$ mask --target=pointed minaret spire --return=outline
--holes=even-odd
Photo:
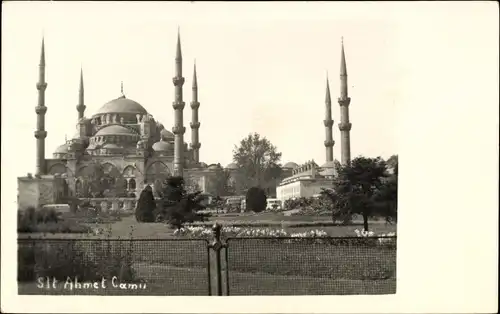
[[[39,79],[36,85],[38,92],[38,103],[35,109],[37,116],[37,128],[34,134],[37,142],[36,147],[36,174],[39,175],[45,174],[45,140],[47,133],[45,130],[45,115],[47,111],[47,107],[45,105],[45,93],[47,86],[45,79],[45,50],[44,39],[42,36],[41,52],[40,56],[39,71]]]
[[[192,85],[193,91],[195,88],[196,90],[198,86],[197,85],[197,79],[196,62],[196,58],[194,61],[193,81]]]
[[[351,159],[350,142],[350,132],[352,125],[349,121],[349,113],[350,97],[348,97],[348,80],[347,74],[345,54],[344,48],[343,37],[341,43],[341,53],[340,76],[340,97],[338,98],[338,102],[340,106],[341,120],[339,124],[339,129],[341,132],[341,163],[344,165],[349,164]]]
[[[196,64],[196,60],[194,63],[193,79],[192,90],[192,99],[191,103],[192,113],[192,121],[190,124],[192,130],[191,133],[191,147],[193,151],[193,158],[196,163],[199,163],[199,150],[201,146],[199,139],[199,133],[200,123],[198,119],[198,111],[200,104],[198,101],[198,90],[197,79]]]
[[[83,68],[81,67],[80,77],[79,94],[79,99],[77,107],[76,106],[78,113],[78,120],[82,119],[84,116],[84,112],[86,108],[86,107],[84,103],[84,85],[83,72]]]
[[[41,66],[45,66],[45,51],[44,38],[42,38],[41,48],[40,61],[39,65]]]
[[[329,84],[328,74],[327,72],[326,83],[325,109],[325,118],[324,122],[325,130],[325,140],[324,144],[326,149],[326,163],[333,161],[333,147],[335,143],[333,139],[333,132],[332,127],[334,122],[332,118],[331,107],[331,100]]]
[[[175,63],[175,76],[173,79],[173,83],[175,87],[175,98],[173,103],[173,107],[175,112],[175,119],[174,126],[172,130],[175,136],[174,153],[174,175],[179,176],[183,176],[184,164],[185,164],[184,153],[184,138],[185,128],[183,122],[183,110],[185,106],[185,102],[183,100],[183,91],[184,77],[182,77],[182,58],[180,38],[180,31],[178,28],[177,45]]]

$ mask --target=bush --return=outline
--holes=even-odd
[[[165,221],[172,227],[177,229],[181,228],[185,223],[199,221],[204,221],[208,216],[205,214],[199,213],[197,212],[205,208],[201,203],[204,197],[202,196],[200,191],[192,193],[187,193],[184,183],[184,179],[181,177],[171,177],[166,180],[162,194],[161,204],[155,214],[156,221]]]
[[[135,215],[137,222],[155,222],[155,217],[154,213],[156,208],[156,201],[155,201],[152,188],[148,184],[142,191],[139,198],[136,209]]]
[[[17,231],[21,233],[85,233],[89,231],[90,227],[81,224],[74,220],[69,219],[65,220],[60,219],[58,214],[52,210],[42,210],[38,212],[32,208],[25,211],[18,211]]]
[[[131,246],[122,243],[103,240],[99,240],[95,243],[93,243],[75,240],[65,241],[36,240],[34,241],[20,242],[18,249],[18,281],[32,282],[41,277],[49,277],[64,281],[69,277],[72,278],[78,277],[79,282],[86,281],[99,281],[103,278],[110,278],[115,275],[122,281],[133,281],[136,276],[132,267],[132,253]]]
[[[267,198],[263,189],[256,187],[252,187],[247,191],[246,196],[246,209],[249,210],[256,212],[261,212],[265,210],[267,205]]]

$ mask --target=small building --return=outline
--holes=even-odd
[[[277,188],[277,198],[283,202],[288,199],[304,197],[313,197],[322,192],[323,189],[332,188],[332,180],[335,174],[334,162],[328,162],[320,167],[312,160],[293,169],[292,176],[288,177],[281,181]]]

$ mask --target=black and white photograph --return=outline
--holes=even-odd
[[[16,235],[9,239],[18,257],[2,255],[2,263],[9,257],[18,296],[214,296],[396,296],[400,289],[400,249],[409,250],[399,241],[399,233],[426,232],[426,222],[411,229],[398,225],[403,208],[400,200],[399,156],[405,164],[412,136],[405,137],[401,130],[410,128],[407,116],[417,108],[408,109],[408,59],[401,56],[404,27],[392,17],[397,13],[346,14],[348,3],[305,2],[301,3],[101,2],[10,2],[2,28],[2,170],[8,169],[8,196],[2,175],[2,211],[18,216],[11,223]],[[436,191],[422,185],[405,191],[427,198]],[[432,181],[436,173],[421,163],[420,175]],[[402,175],[417,173],[411,160],[402,169]],[[415,120],[415,134],[430,126]],[[419,215],[424,221],[434,221],[425,208]],[[435,150],[434,161],[445,162]],[[297,13],[287,17],[286,7]],[[441,221],[443,229],[454,224]]]

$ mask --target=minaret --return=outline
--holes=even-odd
[[[346,64],[343,41],[342,37],[341,55],[340,76],[340,97],[338,98],[338,102],[340,106],[340,112],[341,116],[340,118],[339,129],[341,133],[341,163],[344,165],[349,164],[351,160],[350,141],[350,132],[352,125],[349,121],[349,111],[350,97],[348,97],[348,88]]]
[[[45,57],[44,40],[42,37],[41,52],[39,67],[39,79],[36,85],[38,92],[38,103],[35,109],[37,116],[37,129],[34,133],[36,140],[37,144],[36,149],[36,175],[40,175],[45,174],[45,140],[47,133],[45,130],[45,115],[47,111],[47,107],[45,105],[45,91],[47,87],[47,84],[45,80]]]
[[[179,176],[183,176],[184,160],[184,138],[185,128],[183,125],[183,110],[185,106],[185,102],[183,100],[183,92],[182,88],[185,80],[182,76],[182,57],[180,39],[180,32],[178,31],[177,45],[175,63],[176,64],[175,71],[175,76],[173,79],[173,83],[175,87],[175,101],[173,102],[173,106],[175,114],[175,119],[174,126],[172,130],[175,136],[174,167],[174,175]]]
[[[331,107],[331,101],[329,83],[328,77],[327,75],[326,86],[326,92],[325,105],[326,105],[324,125],[325,127],[325,140],[324,144],[326,149],[326,162],[330,162],[333,161],[333,147],[335,143],[333,139],[333,132],[332,127],[334,122],[332,118]]]
[[[196,163],[199,163],[199,149],[201,145],[199,141],[199,133],[200,123],[198,119],[198,111],[200,104],[198,101],[198,90],[197,81],[196,62],[194,65],[193,79],[192,88],[192,99],[191,103],[192,113],[192,121],[190,124],[192,130],[191,133],[191,147],[193,150],[193,158]]]
[[[84,117],[84,112],[86,108],[86,107],[84,104],[84,88],[83,73],[83,69],[81,69],[80,77],[79,94],[79,99],[78,104],[76,108],[78,112],[78,121]]]

